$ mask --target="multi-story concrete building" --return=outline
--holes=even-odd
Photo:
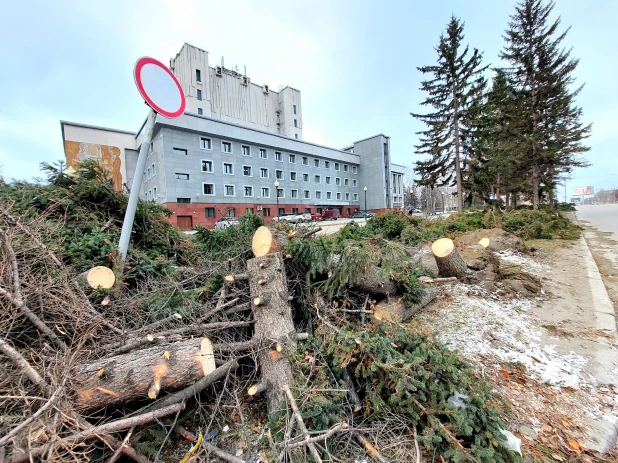
[[[221,67],[208,67],[208,53],[186,43],[169,65],[183,86],[187,99],[186,113],[176,120],[157,116],[143,180],[140,190],[142,198],[164,204],[173,211],[172,222],[184,230],[199,225],[212,228],[216,220],[224,216],[238,216],[248,212],[258,213],[266,218],[289,212],[320,212],[337,207],[344,216],[361,209],[382,210],[403,206],[403,167],[391,162],[389,137],[379,135],[359,141],[344,149],[333,149],[302,140],[302,111],[300,91],[287,87],[279,92],[251,83],[247,77]],[[143,129],[134,133],[61,121],[68,166],[92,156],[108,165],[118,188],[123,185],[131,189]]]

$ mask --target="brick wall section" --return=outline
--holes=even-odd
[[[263,217],[268,224],[277,213],[277,207],[276,203],[270,204],[249,204],[227,203],[194,203],[188,204],[166,203],[163,205],[173,211],[170,221],[174,226],[178,226],[177,216],[187,216],[192,217],[191,221],[193,226],[199,225],[213,230],[217,220],[227,215],[228,208],[235,208],[235,216],[239,217],[245,214],[247,208],[253,208],[253,212],[260,215],[263,215],[263,208],[270,208],[270,213],[269,217]],[[293,208],[297,208],[299,213],[305,212],[307,208],[312,212],[316,212],[316,209],[321,206],[302,204],[280,204],[279,207],[285,209],[285,213],[293,213]],[[353,212],[359,209],[357,206],[344,206],[342,209],[342,217],[346,217],[348,208]],[[205,217],[205,208],[215,208],[215,217]],[[323,205],[322,210],[327,209]],[[260,206],[262,210],[258,210]]]

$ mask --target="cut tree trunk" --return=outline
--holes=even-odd
[[[366,272],[361,281],[357,282],[354,286],[357,290],[374,295],[389,296],[395,295],[397,292],[397,284],[390,279],[390,275],[381,268],[377,267],[372,267]]]
[[[439,270],[439,275],[443,277],[453,277],[462,278],[466,275],[468,266],[457,250],[452,240],[448,238],[441,238],[434,242],[431,247]]]
[[[136,399],[156,398],[160,390],[177,389],[194,383],[216,369],[212,344],[207,337],[153,347],[79,366],[74,375],[74,387],[76,394],[76,406],[85,411],[123,403]]]
[[[376,320],[381,321],[386,320],[398,322],[404,322],[410,319],[414,314],[434,300],[438,293],[436,284],[426,284],[425,293],[422,298],[418,303],[414,304],[406,302],[401,298],[393,298],[382,301],[375,306],[373,312],[373,316]]]
[[[110,269],[106,267],[102,266],[96,266],[85,272],[81,274],[81,277],[91,288],[96,289],[101,288],[106,289],[110,289],[114,286],[115,282],[115,276],[114,272]]]
[[[288,240],[289,239],[286,233],[279,230],[272,230],[266,226],[261,226],[256,231],[252,240],[252,250],[256,258],[259,257],[274,253],[283,251]]]
[[[253,302],[254,325],[255,329],[254,340],[258,348],[258,360],[261,371],[262,385],[260,389],[266,391],[269,412],[274,412],[282,409],[285,404],[285,398],[282,387],[293,383],[293,376],[292,367],[287,353],[296,350],[297,338],[292,318],[292,312],[288,297],[288,289],[283,256],[278,252],[273,254],[261,255],[247,261],[251,295]],[[259,246],[258,254],[262,253],[267,246]],[[256,234],[261,233],[259,228]]]

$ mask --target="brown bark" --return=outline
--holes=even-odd
[[[272,342],[284,343],[288,351],[295,351],[297,343],[291,309],[288,299],[288,288],[283,257],[280,252],[250,259],[247,263],[247,267],[250,278],[249,282],[252,298],[261,300],[259,305],[253,304],[255,331],[254,338],[257,346],[261,347],[258,351],[258,360],[261,371],[262,382],[268,384],[267,396],[269,412],[273,412],[279,410],[283,407],[285,399],[282,392],[282,387],[292,383],[293,376],[291,364],[286,353],[277,351]],[[266,284],[258,284],[258,280],[265,280]]]
[[[76,394],[76,407],[89,410],[127,402],[136,399],[144,399],[150,395],[156,397],[159,390],[174,389],[180,388],[196,382],[215,369],[213,354],[208,354],[207,342],[202,339],[193,340],[158,346],[79,366],[74,375],[74,387]]]
[[[375,306],[373,316],[376,320],[387,320],[400,322],[404,322],[411,318],[414,314],[434,300],[437,295],[437,288],[435,284],[427,284],[426,286],[425,293],[420,302],[414,304],[406,302],[401,298],[386,300],[382,301]]]
[[[468,267],[465,261],[456,249],[452,240],[448,238],[442,238],[432,243],[432,251],[438,267],[440,276],[445,277],[450,277],[454,276],[458,278],[462,278],[466,275]]]
[[[354,287],[361,292],[369,293],[374,295],[389,296],[395,295],[397,291],[397,284],[390,279],[390,275],[382,269],[378,267],[371,267],[365,274],[362,280],[355,284]]]

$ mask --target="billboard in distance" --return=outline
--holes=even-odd
[[[573,196],[594,195],[594,187],[592,186],[587,186],[585,187],[581,187],[573,188]]]

